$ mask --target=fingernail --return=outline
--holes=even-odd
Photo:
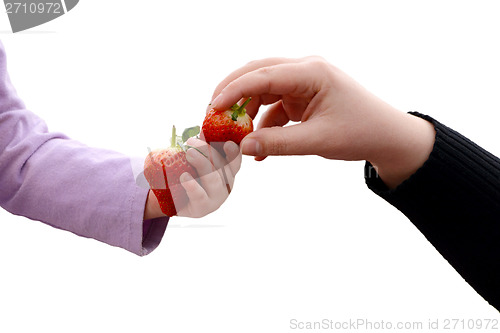
[[[260,143],[257,140],[253,139],[247,139],[242,142],[242,150],[243,154],[255,156],[258,156],[262,154],[262,147]]]
[[[239,153],[239,148],[237,144],[233,142],[227,142],[225,145],[225,150],[226,154],[235,154]]]
[[[186,157],[188,161],[188,162],[192,163],[198,156],[199,154],[196,150],[191,148],[192,149],[188,149],[186,153]]]
[[[180,182],[183,183],[189,181],[193,179],[191,175],[188,173],[187,172],[183,173],[180,177]]]
[[[185,144],[193,146],[195,142],[196,139],[194,137],[190,137],[185,143]]]
[[[210,104],[211,108],[213,108],[217,107],[217,105],[222,99],[222,94],[219,94]]]

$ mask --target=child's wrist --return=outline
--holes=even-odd
[[[149,190],[145,206],[143,219],[146,220],[152,219],[164,216],[166,216],[161,210],[160,206],[155,195],[154,195],[153,191]]]

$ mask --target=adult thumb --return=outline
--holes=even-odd
[[[314,154],[315,144],[313,141],[315,137],[311,124],[306,122],[284,127],[279,127],[263,128],[255,131],[245,137],[241,143],[242,153],[246,155],[259,156],[263,157],[273,155],[305,155]]]

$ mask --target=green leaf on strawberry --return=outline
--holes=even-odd
[[[200,132],[200,126],[193,126],[195,127],[186,128],[183,133],[182,136],[183,143],[184,142],[186,142],[189,138],[197,136]]]

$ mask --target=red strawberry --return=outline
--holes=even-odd
[[[175,125],[172,132],[171,146],[167,149],[151,151],[146,158],[144,168],[144,175],[157,199],[161,208],[162,212],[169,216],[175,216],[178,209],[182,208],[188,201],[187,195],[179,180],[180,176],[185,172],[190,173],[195,179],[197,176],[197,171],[187,161],[185,152],[182,140],[176,136]]]
[[[253,131],[253,125],[252,120],[248,114],[246,114],[245,106],[250,102],[251,98],[249,98],[240,106],[237,104],[233,105],[229,110],[221,111],[217,111],[213,109],[208,112],[204,120],[202,128],[204,138],[207,143],[214,142],[219,142],[232,141],[239,144],[245,136]]]

